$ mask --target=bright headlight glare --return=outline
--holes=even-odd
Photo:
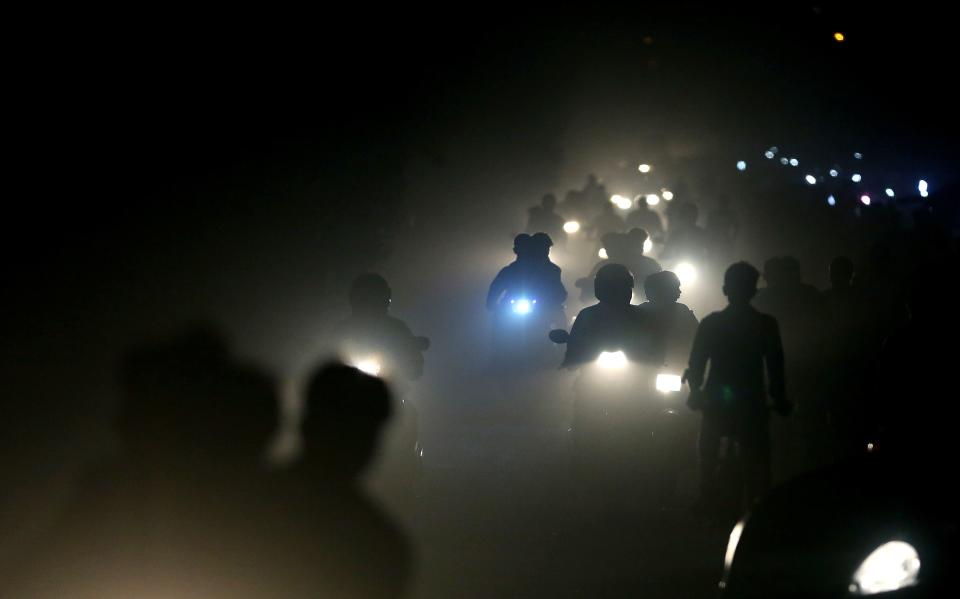
[[[651,252],[653,248],[653,244],[652,240],[648,238],[644,242],[643,247],[643,251],[645,254]]]
[[[697,280],[697,273],[695,267],[688,262],[680,262],[675,269],[675,273],[680,280],[681,285],[691,285]]]
[[[656,378],[656,389],[662,393],[679,392],[682,388],[682,380],[680,375],[670,374],[658,374]]]
[[[511,300],[512,308],[513,312],[517,314],[524,315],[529,314],[532,310],[536,300],[519,299],[517,300]]]
[[[602,247],[598,252],[598,256],[599,258],[604,260],[609,259],[608,253],[607,253],[606,249]]]
[[[378,376],[381,371],[381,363],[375,358],[366,358],[361,360],[356,361],[354,365],[357,369],[371,376]]]
[[[871,595],[899,590],[917,584],[921,563],[917,552],[913,546],[903,541],[892,541],[879,546],[863,561],[854,574],[849,589],[852,594],[859,595]]]
[[[628,362],[624,352],[620,351],[613,352],[602,352],[596,361],[598,366],[605,369],[621,369],[626,367]]]
[[[568,221],[564,224],[563,229],[567,234],[573,234],[577,233],[580,229],[580,223],[577,221]]]

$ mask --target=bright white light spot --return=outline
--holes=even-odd
[[[923,195],[928,192],[928,183],[924,180],[920,180],[918,183],[918,190],[924,198],[925,197],[927,196]]]
[[[747,165],[745,161],[741,160],[736,163],[736,166],[737,170],[741,171],[745,171],[747,167]]]
[[[789,162],[791,166],[796,167],[800,164],[799,163],[798,159],[794,158],[791,158]]]
[[[830,169],[829,174],[832,177],[837,177],[839,174],[839,172],[835,169]]]
[[[653,243],[651,239],[647,238],[644,242],[643,247],[643,251],[645,254],[651,252],[653,248]]]
[[[611,202],[618,208],[624,210],[629,210],[633,205],[633,201],[629,198],[618,194],[614,194],[616,195],[611,196]]]
[[[773,151],[769,150],[765,152],[764,155],[767,159],[772,159],[775,157],[775,153]]]
[[[817,182],[816,178],[812,175],[809,174],[805,176],[805,180],[808,184],[813,185]]]
[[[926,191],[921,191],[920,194],[921,197],[925,198],[929,196],[929,193]]]
[[[682,388],[682,380],[680,375],[670,374],[658,374],[656,380],[656,389],[663,393],[667,393],[680,391]]]
[[[836,204],[836,200],[834,196],[833,195],[829,195],[827,199],[827,202],[829,206],[835,206]]]
[[[868,452],[872,452],[874,450],[875,446],[873,443],[868,443],[867,446],[867,450]]]
[[[569,221],[564,224],[563,228],[565,232],[569,234],[573,234],[577,233],[580,229],[580,223],[577,221]]]
[[[697,272],[694,266],[688,262],[681,262],[675,267],[674,271],[678,278],[680,279],[681,285],[691,285],[697,280]]]
[[[650,206],[654,206],[660,203],[660,197],[655,194],[648,194],[646,197],[646,203]]]
[[[789,160],[785,157],[783,157],[780,159],[780,163],[783,165],[787,165],[789,164]]]
[[[861,153],[857,152],[855,152],[853,156],[854,156],[854,158],[859,160],[863,158],[863,156]]]
[[[724,560],[725,569],[729,570],[732,564],[738,544],[740,540],[744,526],[744,521],[742,520],[737,523],[730,533]]]
[[[921,563],[917,552],[914,547],[903,541],[892,541],[882,545],[876,549],[863,561],[854,574],[849,589],[851,593],[859,595],[871,595],[899,590],[917,584]]]
[[[605,260],[609,259],[609,257],[605,248],[601,247],[598,253],[599,258]]]
[[[573,315],[571,319],[571,327],[574,324],[577,318],[577,315]]]
[[[378,360],[371,358],[359,360],[354,365],[357,369],[371,376],[379,376],[381,369],[381,365]]]
[[[628,363],[624,352],[620,351],[614,352],[602,352],[597,360],[597,365],[605,369],[621,369],[626,367]]]
[[[886,188],[885,191],[886,195],[891,198],[893,198],[895,196],[895,192],[894,191],[892,188]]]
[[[648,164],[643,163],[645,164],[640,164],[638,168],[639,172],[644,173],[649,173],[652,169],[652,167]]]
[[[860,199],[861,203],[865,205],[865,206],[869,206],[871,203],[871,199],[868,195],[864,194],[865,195],[862,195]]]
[[[665,189],[662,192],[661,196],[664,200],[669,201],[670,201],[674,198],[674,194],[670,191]]]
[[[513,312],[517,314],[524,315],[529,314],[532,310],[536,300],[521,299],[517,300],[510,300],[513,305]]]
[[[851,176],[851,181],[855,183],[858,183],[862,181],[862,176],[858,173],[856,173]]]

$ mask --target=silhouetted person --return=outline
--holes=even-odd
[[[827,436],[828,426],[824,392],[822,344],[823,306],[820,293],[816,288],[803,282],[800,263],[790,255],[770,260],[766,266],[768,287],[759,292],[753,304],[761,312],[775,317],[780,327],[790,378],[788,393],[799,409],[795,423],[801,428],[794,434],[784,434],[782,448],[782,471],[778,468],[778,475],[786,476],[810,466],[820,465],[827,459],[828,441]],[[791,448],[789,441],[798,435],[802,437],[804,444]]]
[[[656,240],[662,240],[663,234],[663,226],[662,221],[659,215],[649,207],[646,201],[638,201],[636,204],[636,209],[629,213],[626,220],[626,225],[631,228],[640,228],[648,232],[651,237]]]
[[[595,277],[594,288],[598,303],[580,311],[572,326],[562,367],[574,368],[594,360],[604,351],[622,350],[630,360],[648,362],[652,361],[653,352],[650,334],[644,315],[637,306],[630,304],[634,286],[633,277],[625,266],[618,264],[608,264],[600,268]]]
[[[661,357],[661,363],[676,368],[678,372],[683,368],[689,357],[698,326],[698,322],[692,311],[685,305],[677,301],[681,295],[681,283],[676,274],[667,270],[650,275],[643,285],[648,301],[640,305],[640,309],[645,313],[656,344],[657,355]]]
[[[378,274],[368,273],[359,276],[352,282],[349,294],[351,313],[348,317],[334,326],[330,334],[331,342],[344,359],[356,362],[373,360],[384,369],[384,375],[394,375],[401,380],[415,380],[423,374],[423,348],[421,339],[415,336],[404,322],[389,313],[393,293],[385,279]]]
[[[528,212],[527,232],[533,234],[540,232],[544,232],[549,235],[552,239],[564,239],[564,235],[563,226],[565,222],[563,218],[555,210],[557,202],[556,197],[552,194],[546,194],[542,199],[540,205],[530,208]]]
[[[677,260],[681,259],[704,260],[707,256],[707,238],[705,230],[697,225],[699,211],[695,203],[686,202],[676,206],[676,217],[671,220],[669,233],[662,257]]]
[[[686,375],[691,387],[689,406],[703,412],[699,444],[701,471],[701,507],[710,510],[719,492],[716,474],[720,461],[721,440],[738,441],[745,479],[745,498],[750,503],[766,492],[771,482],[770,449],[767,396],[772,397],[774,408],[781,414],[789,414],[791,407],[785,395],[784,359],[777,321],[772,317],[758,312],[749,304],[757,291],[758,271],[751,265],[741,262],[730,266],[725,273],[723,291],[729,302],[728,307],[703,319],[696,334]],[[709,363],[709,378],[704,382],[705,371]],[[765,386],[765,373],[770,387]]]
[[[626,225],[622,218],[616,213],[614,205],[607,201],[600,205],[600,214],[593,219],[590,223],[590,229],[594,239],[600,239],[605,235],[611,233],[621,233],[625,230]]]
[[[730,198],[725,194],[721,194],[718,199],[718,205],[708,216],[706,227],[706,231],[712,250],[726,257],[733,251],[735,243],[739,235],[740,227],[739,219],[736,211],[732,208]]]
[[[609,203],[609,196],[605,187],[593,173],[588,175],[587,181],[582,191],[583,196],[591,211],[595,212],[606,203]]]
[[[539,308],[549,311],[561,309],[566,297],[566,291],[561,281],[561,269],[550,261],[549,253],[552,242],[547,234],[540,233],[533,236],[522,234],[515,237],[514,248],[517,259],[499,272],[489,288],[486,304],[488,309],[496,311],[509,304],[510,300],[526,299],[530,301],[536,300]]]
[[[833,259],[829,267],[830,288],[821,293],[824,320],[821,353],[823,357],[823,369],[824,387],[831,426],[839,441],[839,447],[835,448],[842,455],[853,455],[861,452],[870,436],[870,425],[865,417],[865,401],[869,401],[863,382],[868,375],[870,356],[863,356],[862,341],[859,336],[861,316],[859,299],[852,285],[854,274],[854,264],[849,258],[841,256]]]
[[[632,228],[625,237],[626,249],[626,255],[621,263],[627,266],[635,278],[637,289],[644,290],[646,281],[648,277],[662,270],[661,265],[655,260],[645,255],[644,245],[649,236],[646,230],[638,228]]]
[[[405,536],[362,491],[360,478],[376,454],[380,436],[391,415],[391,398],[385,383],[356,369],[338,364],[328,364],[316,370],[307,384],[305,411],[302,422],[303,452],[299,462],[291,469],[274,521],[281,559],[275,560],[276,574],[280,585],[273,597],[302,597],[385,598],[403,596],[410,577],[411,552]]]
[[[910,467],[927,473],[930,478],[942,478],[955,467],[960,451],[957,447],[956,430],[960,412],[957,402],[956,383],[951,375],[957,363],[956,347],[960,338],[960,326],[956,317],[951,313],[960,298],[955,281],[951,280],[948,273],[957,273],[957,257],[944,256],[925,263],[918,264],[907,280],[907,298],[911,318],[886,339],[872,376],[866,382],[871,392],[861,418],[871,425],[871,435],[880,439],[881,447],[911,456]]]
[[[255,369],[235,362],[218,334],[207,329],[198,329],[172,342],[137,350],[124,359],[121,372],[123,396],[116,423],[123,454],[86,475],[76,497],[53,530],[50,539],[29,556],[14,596],[27,598],[131,596],[208,597],[270,597],[269,579],[248,566],[262,561],[269,532],[256,524],[264,520],[269,482],[260,468],[265,447],[277,424],[277,406],[273,380]]]

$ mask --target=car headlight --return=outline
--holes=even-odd
[[[682,379],[680,375],[670,374],[658,374],[656,378],[656,389],[662,393],[668,393],[677,392],[682,389]]]
[[[597,365],[604,369],[622,369],[626,367],[628,363],[626,356],[623,351],[617,351],[613,352],[602,352],[596,360]]]
[[[921,563],[917,552],[913,546],[903,541],[890,541],[878,547],[860,564],[853,576],[849,589],[850,593],[856,595],[871,595],[899,590],[917,584]]]
[[[520,299],[512,299],[511,302],[513,312],[520,315],[526,315],[530,313],[536,303],[536,300]]]
[[[373,376],[379,376],[382,366],[379,360],[373,357],[354,361],[354,367],[367,374]]]

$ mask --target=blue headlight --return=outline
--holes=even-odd
[[[537,300],[530,300],[523,298],[521,299],[517,299],[511,300],[512,310],[515,314],[524,315],[531,313]]]

